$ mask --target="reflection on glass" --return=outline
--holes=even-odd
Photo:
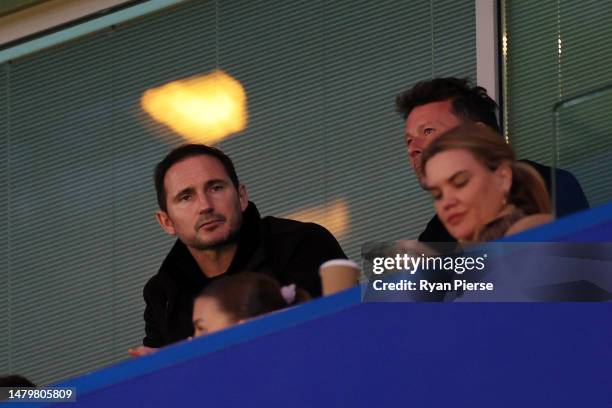
[[[347,202],[342,199],[338,199],[329,203],[317,206],[307,208],[285,215],[286,218],[307,222],[314,222],[323,226],[329,230],[337,239],[342,239],[348,231],[350,224],[350,210]]]
[[[240,82],[221,70],[216,70],[209,74],[174,81],[157,88],[146,90],[141,99],[141,107],[157,121],[163,123],[188,141],[195,143],[214,144],[233,133],[241,131],[246,127],[247,119],[246,93]]]
[[[574,97],[557,103],[553,109],[554,121],[555,166],[571,171],[579,180],[591,206],[603,204],[612,200],[612,169],[609,164],[612,158],[612,84]],[[557,194],[564,194],[561,190]]]

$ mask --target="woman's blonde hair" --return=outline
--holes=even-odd
[[[497,132],[483,124],[479,123],[468,122],[447,132],[431,142],[422,154],[421,161],[422,174],[426,175],[425,168],[428,161],[435,155],[444,151],[457,149],[468,150],[481,163],[491,171],[495,171],[499,166],[505,162],[509,164],[512,171],[512,185],[507,198],[507,202],[523,210],[526,215],[551,212],[551,201],[544,182],[535,169],[528,165],[517,161],[514,151]]]

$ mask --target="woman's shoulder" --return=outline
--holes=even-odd
[[[543,213],[537,213],[539,214],[534,214],[523,217],[510,226],[504,235],[507,236],[515,234],[550,222],[554,220],[554,218],[551,214]]]

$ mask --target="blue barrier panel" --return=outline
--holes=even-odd
[[[418,406],[498,407],[535,406],[544,407],[609,406],[612,401],[612,303],[360,303],[360,290],[356,288],[337,295],[313,301],[203,338],[169,347],[155,354],[122,363],[58,385],[77,387],[77,407],[141,406],[151,407],[182,406],[331,407]],[[527,241],[589,241],[595,236],[600,241],[612,241],[612,205],[605,205],[512,238]]]

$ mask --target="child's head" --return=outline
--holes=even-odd
[[[204,289],[194,302],[193,315],[193,321],[196,337],[227,328],[242,321],[286,307],[288,303],[283,296],[279,283],[271,277],[261,273],[244,272],[234,275],[226,276],[214,281]]]

